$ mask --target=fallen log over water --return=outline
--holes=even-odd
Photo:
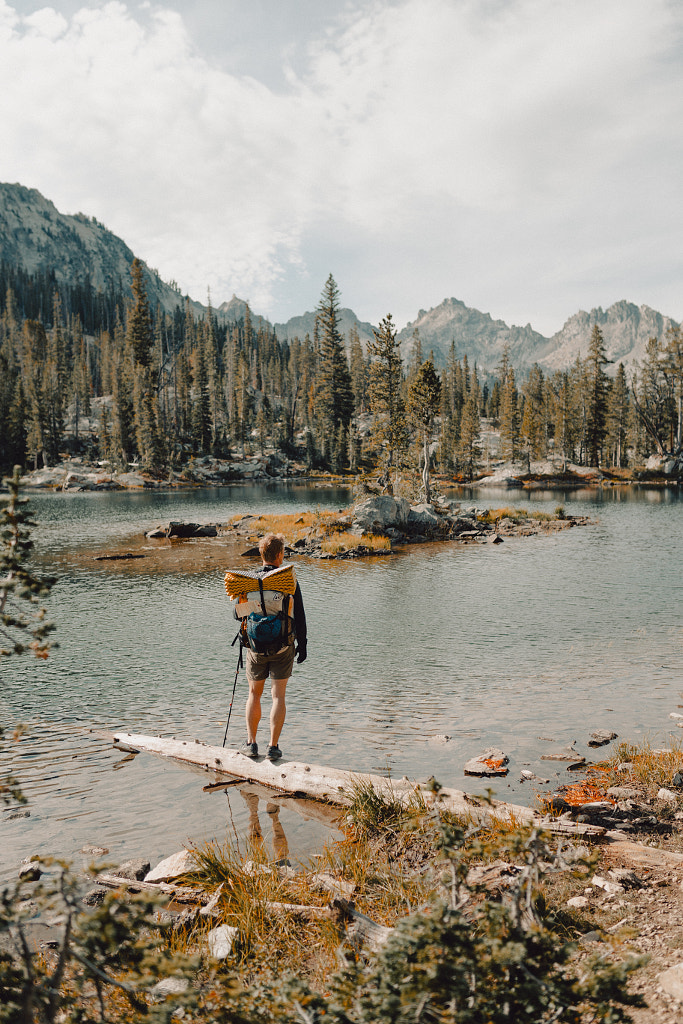
[[[296,798],[303,797],[344,807],[351,804],[355,788],[359,785],[370,785],[380,796],[408,804],[418,799],[428,807],[436,805],[442,810],[466,816],[476,821],[485,821],[492,818],[529,824],[537,824],[549,830],[570,834],[596,837],[604,835],[606,830],[602,827],[563,821],[557,822],[542,820],[531,808],[495,800],[490,803],[459,790],[443,788],[436,794],[429,784],[412,782],[406,778],[395,780],[376,775],[284,760],[274,763],[264,759],[255,760],[236,750],[207,745],[202,743],[135,734],[114,733],[114,742],[121,749],[150,752],[201,767],[210,772],[260,784]]]

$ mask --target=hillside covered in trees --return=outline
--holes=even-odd
[[[578,464],[619,468],[641,464],[651,455],[680,451],[683,392],[683,340],[680,327],[650,340],[645,360],[629,372],[621,363],[609,374],[601,327],[593,326],[589,351],[569,368],[546,375],[537,363],[523,378],[505,351],[495,374],[482,374],[452,342],[443,367],[438,370],[415,329],[405,359],[390,315],[364,346],[355,328],[342,334],[339,290],[331,274],[324,284],[311,332],[281,340],[270,325],[253,317],[247,303],[231,321],[209,307],[200,312],[187,300],[170,311],[148,300],[142,263],[132,261],[132,300],[120,286],[97,290],[87,279],[70,285],[44,270],[33,273],[0,264],[0,464],[36,468],[75,454],[121,467],[134,463],[161,479],[191,457],[210,454],[223,458],[277,449],[313,469],[334,471],[380,470],[389,485],[393,474],[420,470],[428,492],[427,467],[470,480],[491,457],[539,459],[549,456]]]

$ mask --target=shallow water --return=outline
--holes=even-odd
[[[281,743],[286,757],[413,778],[435,776],[443,783],[479,793],[489,784],[501,798],[530,803],[534,793],[518,774],[526,766],[555,785],[567,779],[565,765],[542,760],[542,755],[569,743],[592,760],[602,756],[585,746],[591,730],[610,727],[623,738],[666,743],[680,735],[669,715],[683,704],[681,673],[681,604],[680,497],[678,491],[621,489],[601,492],[472,492],[462,503],[480,508],[513,505],[591,515],[597,524],[548,536],[507,539],[503,545],[413,545],[397,556],[345,562],[296,559],[309,625],[309,658],[296,670],[288,688],[288,715]],[[96,732],[104,729],[181,736],[221,744],[235,672],[234,626],[223,586],[225,548],[205,541],[193,566],[157,556],[134,562],[94,562],[82,552],[139,545],[142,531],[171,518],[215,523],[239,512],[340,508],[351,499],[344,491],[254,486],[168,494],[32,495],[40,559],[58,568],[61,578],[49,605],[61,647],[45,663],[16,658],[2,665],[2,722],[27,724],[28,734],[4,750],[29,798],[30,818],[3,817],[0,871],[11,876],[22,857],[38,852],[74,856],[86,842],[108,848],[113,861],[144,855],[155,861],[190,839],[261,836],[270,851],[302,857],[320,848],[330,831],[322,821],[304,819],[286,802],[263,791],[204,793],[207,776],[144,754],[127,759]],[[510,756],[510,774],[491,783],[462,776],[463,762],[494,744]],[[246,681],[240,673],[227,745],[242,743]]]

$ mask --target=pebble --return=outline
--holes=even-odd
[[[678,798],[672,791],[663,787],[658,790],[657,799],[662,800],[668,803],[676,803]]]
[[[589,905],[590,901],[586,896],[576,896],[567,900],[567,906],[578,908],[582,908]]]
[[[598,875],[594,875],[592,879],[592,884],[597,887],[600,888],[610,895],[619,895],[625,892],[624,886],[616,882],[604,878]]]

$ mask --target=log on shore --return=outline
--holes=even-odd
[[[429,807],[436,805],[437,797],[428,784],[389,779],[382,776],[284,760],[274,763],[264,759],[253,759],[236,750],[207,745],[202,743],[118,732],[114,734],[114,742],[129,749],[154,753],[201,767],[208,771],[257,783],[296,797],[304,797],[345,807],[351,804],[355,787],[359,785],[369,785],[381,796],[408,804],[419,798]],[[467,816],[475,821],[484,821],[493,817],[530,824],[539,823],[537,815],[528,807],[494,801],[489,804],[456,789],[442,788],[438,794],[438,807],[442,810]]]
[[[648,846],[625,839],[619,835],[612,835],[608,832],[605,837],[605,852],[638,867],[651,868],[674,868],[683,869],[683,853]]]

